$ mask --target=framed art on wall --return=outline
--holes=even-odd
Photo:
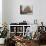
[[[33,11],[32,6],[26,5],[27,6],[20,5],[20,14],[32,14]]]

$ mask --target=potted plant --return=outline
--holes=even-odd
[[[3,31],[0,31],[0,44],[4,44],[4,41],[7,36],[8,31],[6,22],[3,26]]]

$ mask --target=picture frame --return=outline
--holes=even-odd
[[[28,5],[25,6],[21,5],[20,6],[20,14],[32,14],[33,12],[33,7]]]

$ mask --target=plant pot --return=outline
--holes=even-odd
[[[4,42],[5,38],[0,38],[0,44],[4,44]]]

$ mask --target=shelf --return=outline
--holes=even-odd
[[[14,32],[9,32],[12,33],[16,33]]]
[[[30,25],[8,25],[11,26],[32,26]]]
[[[31,25],[9,25],[9,27],[12,27],[12,28],[10,28],[10,33],[17,33],[19,35],[19,34],[22,34],[24,37],[26,33],[25,31],[27,27],[30,27]],[[11,29],[13,32],[11,32]],[[14,29],[16,32],[14,32]],[[15,26],[16,28],[14,28]],[[21,31],[19,31],[20,29]],[[13,29],[12,29],[13,28]]]
[[[22,32],[15,32],[18,33],[24,33]]]
[[[22,32],[15,32],[18,33],[24,33]],[[9,32],[12,33],[16,33],[14,32]]]
[[[31,24],[29,25],[8,25],[11,26],[28,26],[35,25],[39,25],[37,24]]]

